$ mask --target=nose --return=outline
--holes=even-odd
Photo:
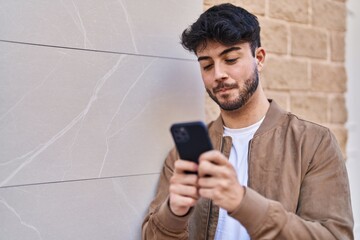
[[[215,80],[220,81],[225,80],[227,77],[226,71],[224,69],[220,64],[214,64],[214,76]]]

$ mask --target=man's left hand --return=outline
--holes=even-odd
[[[244,195],[245,191],[243,186],[239,183],[237,178],[237,174],[234,168],[225,156],[220,152],[216,150],[212,150],[204,153],[200,156],[199,161],[199,165],[198,172],[199,178],[198,182],[199,190],[199,196],[207,198],[212,199],[215,204],[224,209],[228,211],[229,213],[235,210],[240,204]]]

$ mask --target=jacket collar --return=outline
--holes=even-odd
[[[274,128],[280,124],[280,123],[286,119],[287,112],[280,107],[276,102],[271,99],[269,99],[270,106],[265,116],[264,120],[255,134],[255,136],[260,135]],[[221,115],[208,127],[210,128],[218,135],[223,136],[224,129],[222,120]]]

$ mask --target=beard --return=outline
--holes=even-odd
[[[259,82],[258,70],[257,69],[254,65],[254,69],[252,74],[251,77],[244,82],[244,86],[241,90],[237,83],[230,84],[222,83],[224,82],[219,83],[219,85],[214,88],[212,92],[208,89],[206,89],[207,92],[212,99],[218,104],[221,109],[228,111],[233,111],[239,109],[245,105],[258,88]],[[237,88],[238,90],[238,95],[235,100],[229,101],[224,101],[222,104],[213,93],[219,92],[218,91],[223,88],[230,88],[228,89]]]

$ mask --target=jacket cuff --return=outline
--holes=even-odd
[[[193,208],[191,208],[187,214],[183,216],[178,216],[174,214],[171,210],[169,206],[169,199],[166,199],[160,207],[156,216],[156,221],[158,225],[158,227],[160,227],[167,231],[175,233],[179,232],[183,232],[187,227],[188,223],[188,219],[190,218],[191,214]]]
[[[236,209],[231,213],[229,213],[231,217],[237,219],[247,230],[250,236],[257,232],[257,230],[261,228],[262,225],[266,219],[267,213],[269,209],[269,201],[255,191],[250,188],[246,187],[244,196],[240,204],[237,209]]]

